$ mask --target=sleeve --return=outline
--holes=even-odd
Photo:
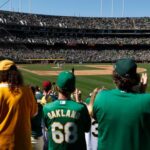
[[[142,108],[143,112],[142,117],[142,125],[143,125],[145,130],[148,130],[145,132],[150,133],[150,95],[148,94],[141,94],[140,97],[141,95],[142,103]]]
[[[83,114],[82,117],[84,127],[84,131],[87,132],[90,130],[91,124],[91,118],[88,112],[88,110],[85,104],[83,104],[83,109],[81,113]]]
[[[48,124],[47,111],[46,106],[43,106],[43,111],[42,116],[44,124],[46,127],[47,128],[48,128]]]
[[[30,100],[30,116],[33,117],[38,113],[38,105],[32,92],[30,88],[29,89],[29,93],[28,93]]]
[[[96,115],[97,117],[99,103],[100,95],[102,92],[101,92],[97,94],[95,98],[95,100],[93,106],[93,116],[92,116],[97,122],[97,118]]]

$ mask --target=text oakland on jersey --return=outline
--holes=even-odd
[[[61,117],[67,117],[75,119],[78,119],[80,117],[80,113],[73,110],[69,110],[69,108],[66,112],[62,109],[57,109],[59,110],[55,110],[48,113],[47,114],[50,119]]]

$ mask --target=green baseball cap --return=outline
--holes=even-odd
[[[133,59],[129,58],[125,58],[121,59],[117,60],[117,61],[114,66],[115,71],[121,76],[125,77],[132,76],[136,74],[137,65],[135,61]]]
[[[60,73],[57,78],[56,85],[62,90],[68,92],[73,92],[75,89],[75,75],[70,72],[66,71],[64,71]]]

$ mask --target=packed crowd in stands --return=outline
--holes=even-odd
[[[117,50],[113,49],[109,50],[87,50],[69,49],[68,50],[62,49],[58,50],[50,49],[33,49],[31,50],[26,48],[14,49],[2,49],[1,47],[0,52],[0,56],[2,56],[5,58],[9,58],[15,61],[23,62],[25,59],[63,59],[66,61],[64,62],[79,63],[98,62],[112,62],[120,58],[125,57],[131,57],[138,61],[149,61],[150,59],[150,50]]]
[[[20,43],[26,44],[27,43],[32,43],[36,44],[36,43],[40,44],[53,45],[56,43],[68,44],[72,45],[77,44],[87,44],[91,45],[100,44],[120,44],[127,45],[125,44],[132,45],[136,45],[140,44],[149,45],[150,43],[150,38],[140,37],[141,38],[129,37],[131,38],[123,37],[122,38],[116,37],[108,37],[92,38],[88,37],[76,38],[64,38],[66,37],[60,38],[50,38],[38,37],[28,38],[24,38],[13,36],[3,36],[5,37],[0,37],[0,42]]]
[[[0,11],[0,23],[3,24],[15,24],[29,26],[29,25],[34,26],[50,27],[69,28],[88,29],[150,29],[150,19],[149,17],[137,18],[104,18],[84,17],[80,17],[56,16],[41,15],[33,14],[29,14],[12,12]]]
[[[27,48],[25,44],[36,44],[34,45],[40,44],[49,45],[53,47],[56,43],[70,45],[83,44],[87,45],[92,46],[96,44],[101,44],[105,45],[114,44],[119,46],[126,45],[144,45],[148,46],[150,43],[150,38],[146,36],[136,37],[110,37],[112,36],[106,37],[100,36],[96,37],[92,36],[86,36],[82,35],[82,37],[78,36],[56,36],[58,35],[52,36],[40,36],[36,34],[28,37],[22,37],[17,34],[13,34],[8,31],[2,29],[3,35],[0,36],[0,43],[9,43],[16,44],[16,48],[10,47],[4,48],[0,48],[0,55],[5,58],[9,58],[19,62],[23,61],[27,59],[63,59],[67,62],[79,63],[81,62],[85,63],[94,62],[110,62],[114,61],[119,58],[124,57],[132,57],[136,59],[134,60],[141,61],[149,61],[150,55],[150,49],[146,50],[142,49],[142,50],[134,50],[123,49],[117,50],[112,48],[104,50],[104,49],[99,50],[93,49],[76,49],[78,48],[70,49],[62,49],[60,46],[59,50],[53,48],[48,49],[48,48],[43,49],[39,48],[33,49],[35,48]],[[47,27],[71,28],[80,29],[105,29],[109,31],[109,29],[126,29],[130,30],[135,29],[133,30],[140,29],[150,29],[150,17],[136,18],[105,18],[83,17],[77,17],[57,16],[53,16],[33,14],[18,13],[14,12],[0,11],[0,24],[11,24],[23,26],[36,26]],[[22,45],[20,47],[17,45]]]

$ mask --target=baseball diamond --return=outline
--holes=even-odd
[[[111,81],[111,77],[113,66],[112,64],[80,64],[82,65],[76,64],[65,64],[60,68],[54,68],[57,67],[53,64],[26,64],[20,65],[19,63],[19,67],[22,72],[25,79],[26,84],[28,84],[37,85],[41,87],[43,79],[44,80],[51,80],[49,81],[54,82],[56,81],[56,77],[58,74],[60,72],[64,70],[70,70],[70,72],[73,66],[75,70],[74,72],[77,77],[77,87],[80,89],[82,89],[82,96],[84,100],[95,87],[104,87],[110,89],[114,87],[114,86]],[[139,64],[138,71],[139,73],[147,71],[149,74],[149,64],[147,63],[144,64]],[[149,84],[147,90],[149,91]],[[80,72],[80,76],[79,74]]]
[[[88,76],[91,75],[111,75],[113,70],[113,66],[111,65],[83,65],[84,68],[84,66],[86,67],[95,68],[98,70],[75,70],[75,75],[83,76],[88,75]],[[36,71],[23,68],[24,67],[20,67],[20,69],[34,74],[42,76],[51,75],[55,76],[59,74],[61,71],[62,70],[58,71],[60,70],[56,71],[46,71],[36,70]],[[139,73],[147,71],[145,68],[138,68],[138,71]]]

